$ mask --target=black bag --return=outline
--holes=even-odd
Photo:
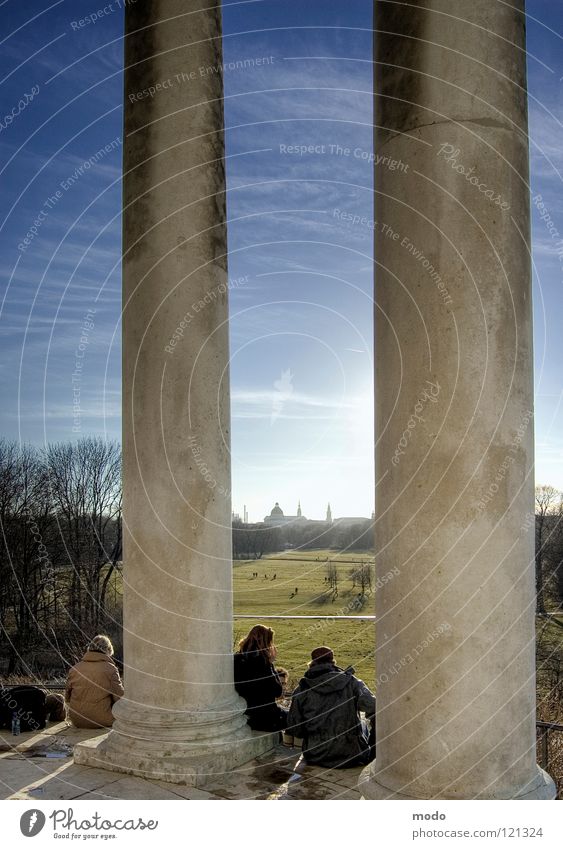
[[[44,691],[32,685],[20,685],[3,688],[0,692],[0,728],[11,728],[14,713],[20,719],[20,731],[35,731],[45,728],[47,712],[46,705],[46,695]]]

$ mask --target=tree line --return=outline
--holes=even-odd
[[[342,525],[319,521],[297,522],[279,526],[274,526],[263,523],[243,523],[239,520],[233,521],[233,559],[259,559],[265,554],[277,552],[287,548],[309,551],[321,549],[364,551],[374,553],[374,521],[366,519]]]
[[[532,518],[535,524],[535,561],[537,608],[538,613],[543,614],[553,607],[563,607],[563,493],[552,486],[536,486],[535,495],[535,514]]]
[[[0,520],[2,528],[2,544],[0,549],[0,647],[7,674],[23,670],[38,653],[64,653],[74,643],[81,645],[92,630],[120,631],[120,623],[113,620],[121,611],[108,609],[107,593],[112,576],[121,565],[121,455],[119,443],[95,438],[85,438],[75,442],[55,443],[44,449],[0,439]]]

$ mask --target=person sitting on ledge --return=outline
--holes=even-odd
[[[111,727],[114,720],[111,707],[123,695],[124,691],[117,667],[112,659],[114,652],[110,639],[103,635],[97,635],[91,641],[86,652],[81,660],[69,670],[66,686],[65,697],[69,710],[69,717],[73,725],[78,728],[90,728]]]
[[[243,697],[247,704],[246,716],[251,729],[261,731],[280,731],[286,727],[287,711],[277,705],[276,700],[283,694],[283,684],[287,676],[287,671],[273,667],[277,652],[274,642],[274,631],[270,628],[257,623],[239,643],[239,650],[234,656],[234,675],[235,687],[239,695]]]
[[[352,666],[344,670],[335,665],[333,651],[328,647],[322,646],[313,650],[309,667],[293,694],[287,722],[288,732],[303,740],[303,756],[306,763],[331,768],[338,768],[365,765],[374,758],[375,742],[374,716],[375,712],[375,698],[365,683],[356,677]],[[359,711],[364,711],[372,724],[373,737],[368,735],[367,724],[360,719]]]
[[[47,720],[51,722],[61,722],[66,720],[66,710],[64,697],[59,693],[46,693],[45,705],[47,714]]]

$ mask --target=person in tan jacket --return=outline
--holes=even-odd
[[[118,670],[112,658],[114,651],[110,639],[103,635],[97,635],[91,641],[82,659],[69,670],[66,686],[65,698],[69,711],[69,718],[74,726],[80,728],[88,728],[111,727],[114,720],[112,709],[113,704],[123,695],[124,691]]]

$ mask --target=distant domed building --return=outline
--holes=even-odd
[[[300,501],[299,500],[296,515],[285,515],[278,501],[276,502],[269,515],[264,517],[264,523],[269,526],[278,527],[290,525],[290,524],[327,525],[340,528],[371,522],[367,517],[347,517],[333,518],[332,510],[330,502],[327,507],[326,516],[325,520],[309,520],[303,515]],[[375,516],[372,513],[372,522]]]
[[[284,515],[283,511],[280,507],[279,502],[276,502],[270,514],[269,518],[274,519],[283,519]]]
[[[299,501],[297,513],[296,515],[285,515],[278,502],[276,502],[269,515],[264,517],[264,524],[272,526],[280,526],[300,522],[306,522],[307,520],[302,514],[301,506]]]

